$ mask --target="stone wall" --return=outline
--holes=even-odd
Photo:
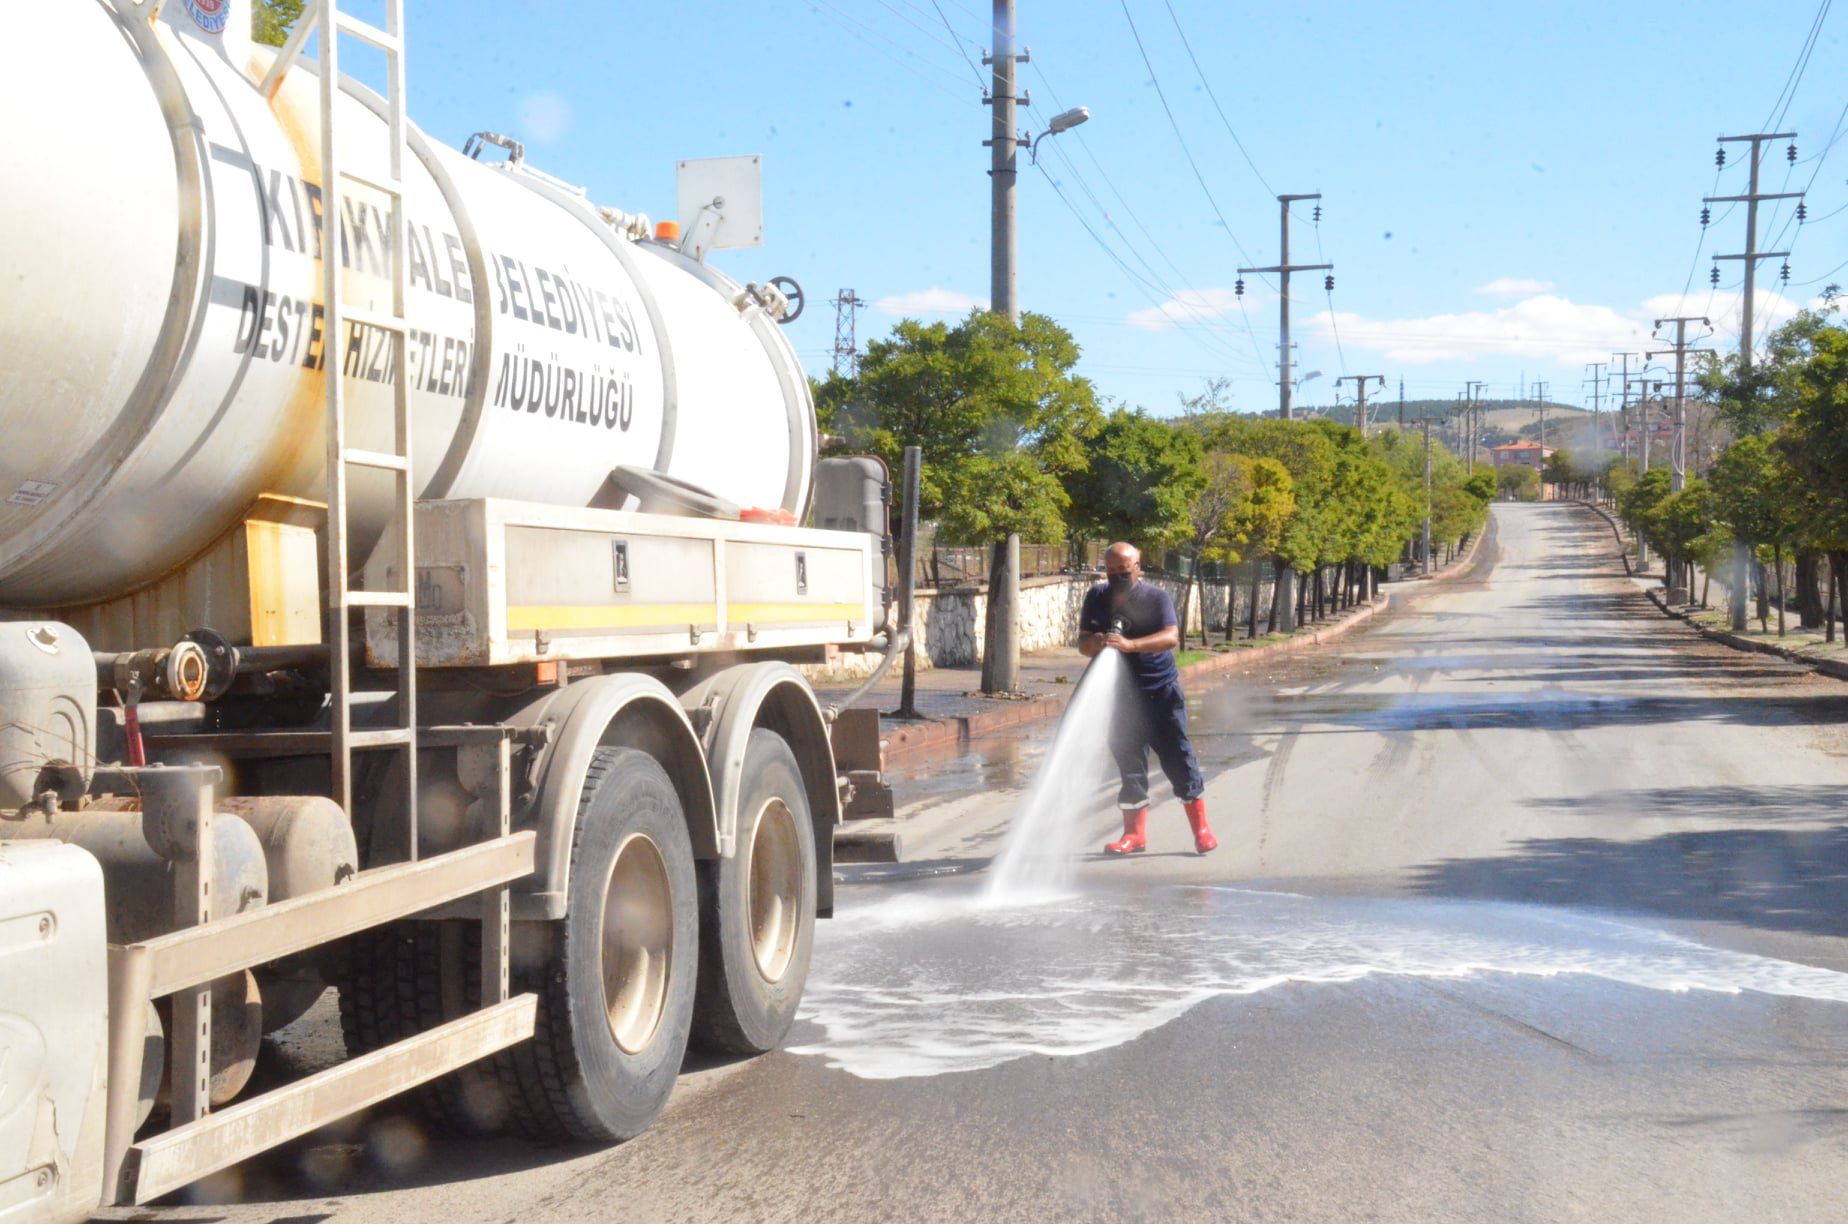
[[[917,591],[914,618],[918,642],[917,669],[979,665],[987,600],[984,584]],[[1025,652],[1076,643],[1083,598],[1098,575],[1067,575],[1025,579],[1021,585],[1020,616],[1020,649]],[[1198,636],[1203,623],[1216,636],[1223,633],[1229,597],[1241,625],[1248,614],[1249,576],[1241,583],[1204,583],[1197,587],[1187,616],[1189,633]],[[847,681],[867,676],[878,666],[879,654],[846,654],[834,665],[804,668],[812,681],[823,683]],[[1147,579],[1167,590],[1179,610],[1185,581],[1160,575]],[[1270,599],[1271,581],[1267,571],[1260,587],[1260,632]]]

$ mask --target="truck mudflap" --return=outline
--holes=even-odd
[[[108,988],[103,876],[95,858],[80,848],[50,841],[0,841],[0,1032],[0,1223],[85,1219],[97,1208],[102,1195],[106,1101]]]

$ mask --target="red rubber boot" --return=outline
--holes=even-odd
[[[1146,805],[1135,809],[1124,809],[1123,814],[1124,829],[1122,837],[1118,840],[1107,844],[1104,849],[1105,854],[1123,856],[1146,851],[1146,826],[1148,811]]]
[[[1194,837],[1197,853],[1204,855],[1217,848],[1218,842],[1208,824],[1203,797],[1185,802],[1184,808]]]

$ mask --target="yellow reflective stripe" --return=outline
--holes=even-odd
[[[864,605],[851,603],[733,603],[729,605],[729,621],[733,624],[749,623],[754,624],[852,620],[861,623],[866,621],[869,613]]]
[[[620,628],[655,626],[711,625],[717,622],[717,611],[714,603],[698,604],[642,604],[551,606],[509,606],[507,613],[507,627],[510,632],[563,629]]]
[[[690,624],[713,625],[717,623],[717,607],[712,604],[616,604],[608,605],[538,606],[509,606],[507,613],[508,632],[547,630],[652,627],[682,627]],[[735,603],[729,606],[729,624],[794,624],[833,621],[865,622],[869,614],[865,605],[850,603]]]

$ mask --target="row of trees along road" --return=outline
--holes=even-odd
[[[1688,478],[1682,491],[1671,491],[1670,475],[1659,467],[1640,475],[1613,473],[1612,484],[1619,511],[1633,529],[1666,560],[1665,586],[1691,590],[1694,567],[1710,573],[1734,561],[1730,582],[1732,629],[1744,631],[1747,619],[1745,564],[1756,567],[1758,595],[1756,617],[1767,629],[1772,599],[1765,563],[1775,575],[1778,632],[1785,633],[1784,560],[1794,558],[1795,602],[1803,628],[1821,628],[1832,642],[1840,609],[1848,608],[1848,338],[1831,285],[1821,311],[1803,311],[1769,336],[1765,354],[1748,369],[1729,356],[1703,378],[1702,389],[1733,436],[1703,476]]]
[[[902,320],[886,338],[871,341],[853,377],[834,372],[814,384],[818,414],[833,453],[875,453],[896,471],[905,445],[921,447],[920,520],[935,522],[938,542],[988,547],[991,581],[998,579],[1010,533],[1030,542],[1132,540],[1151,554],[1165,548],[1186,557],[1190,576],[1205,564],[1260,562],[1304,576],[1297,608],[1270,607],[1267,630],[1326,614],[1374,594],[1382,568],[1404,557],[1422,530],[1426,452],[1420,437],[1390,429],[1365,439],[1352,427],[1326,420],[1289,422],[1233,413],[1223,379],[1184,402],[1181,416],[1165,420],[1126,406],[1101,404],[1089,380],[1076,372],[1080,350],[1068,332],[1047,317],[1028,312],[1017,328],[997,314],[977,310],[955,324]],[[1481,527],[1497,486],[1486,465],[1473,473],[1439,444],[1432,449],[1432,538],[1450,548]],[[1178,611],[1185,627],[1197,582],[1190,577]],[[985,642],[995,643],[997,600],[989,600]],[[1258,633],[1256,581],[1246,633]]]

